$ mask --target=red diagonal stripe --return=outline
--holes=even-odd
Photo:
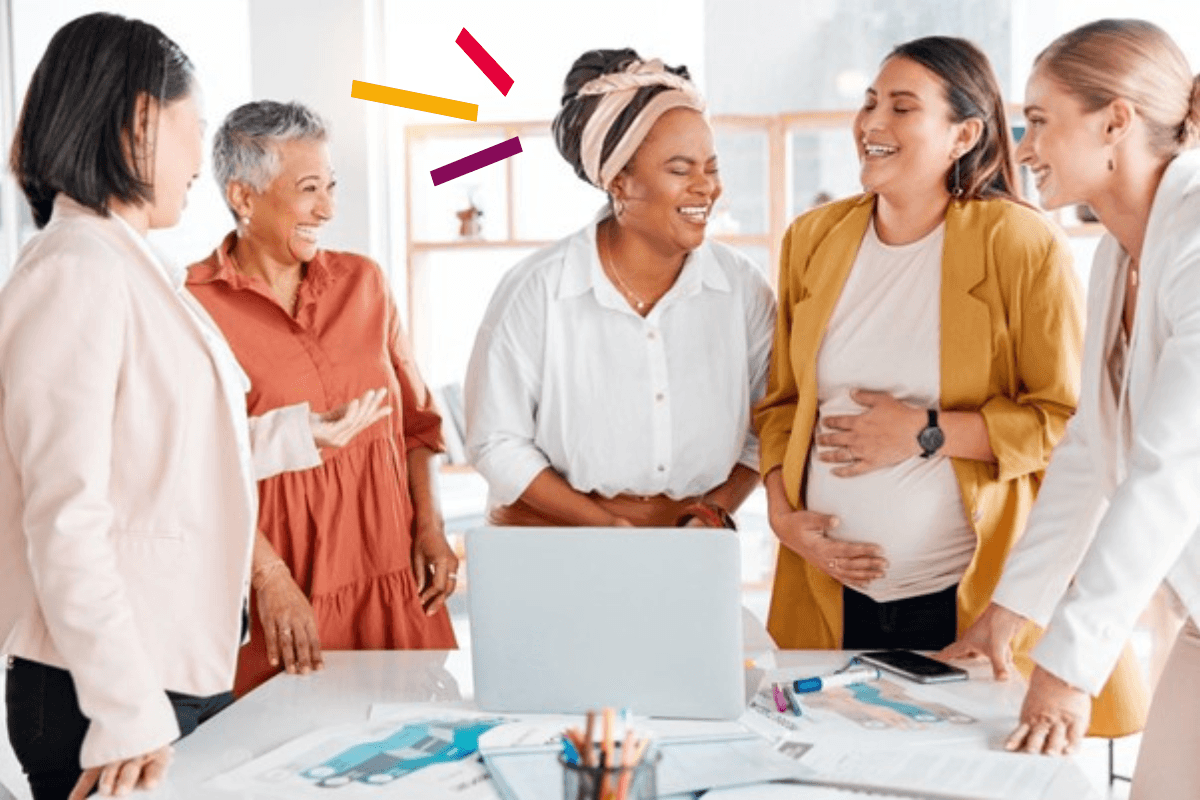
[[[455,42],[496,87],[506,97],[514,82],[514,81],[507,73],[464,27]]]

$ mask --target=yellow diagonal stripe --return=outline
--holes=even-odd
[[[351,93],[351,97],[472,121],[477,121],[478,105],[450,99],[354,80]]]

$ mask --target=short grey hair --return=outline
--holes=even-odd
[[[316,112],[297,102],[282,103],[263,99],[244,104],[230,112],[214,135],[213,150],[213,168],[215,177],[224,194],[230,182],[237,181],[247,184],[257,191],[263,191],[275,176],[279,168],[277,145],[282,142],[297,140],[325,140],[327,136],[327,124]]]

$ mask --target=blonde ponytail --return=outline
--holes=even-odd
[[[1180,127],[1179,142],[1182,148],[1189,148],[1200,145],[1200,73],[1193,80],[1188,113]]]

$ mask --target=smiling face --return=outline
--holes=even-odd
[[[676,108],[665,113],[656,122],[625,169],[615,178],[610,189],[614,198],[625,209],[617,221],[623,226],[637,231],[666,253],[691,252],[703,242],[708,219],[721,190],[712,130],[702,114],[692,109]]]
[[[250,218],[249,230],[245,232],[250,239],[261,246],[280,264],[295,264],[309,262],[318,252],[321,226],[332,219],[335,213],[334,188],[336,184],[326,143],[320,140],[300,139],[275,144],[278,161],[278,172],[263,192],[247,192],[247,212],[242,215]]]
[[[861,180],[864,190],[886,197],[913,197],[915,192],[947,195],[946,177],[956,158],[969,149],[977,135],[968,129],[967,122],[954,123],[941,81],[935,74],[913,60],[899,56],[888,59],[867,91],[863,106],[856,116],[853,131],[861,166]]]
[[[201,96],[198,88],[193,87],[188,93],[164,106],[152,118],[156,127],[153,145],[153,200],[146,205],[148,228],[155,229],[172,227],[178,222],[186,205],[187,192],[200,171],[203,155],[203,135],[204,125]]]
[[[1103,110],[1087,113],[1079,100],[1041,70],[1035,70],[1027,82],[1025,113],[1027,129],[1017,148],[1017,160],[1031,169],[1043,207],[1054,208],[1077,203],[1088,203],[1107,186],[1110,174],[1107,167],[1108,157],[1105,130],[1107,116]]]

